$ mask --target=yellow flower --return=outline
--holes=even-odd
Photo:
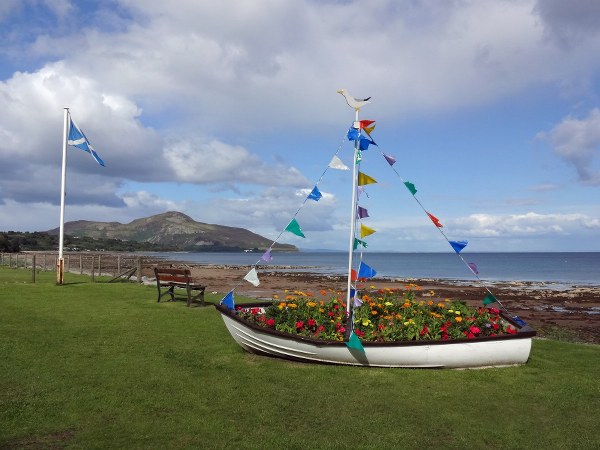
[[[280,297],[276,294],[274,294],[273,297],[273,299],[277,299]]]
[[[383,304],[386,306],[393,306],[393,303],[388,301]]]
[[[445,308],[445,304],[440,302],[441,303],[439,303],[436,305],[440,308]]]
[[[297,307],[298,306],[294,303],[289,303],[288,306],[290,309],[296,309]]]
[[[373,285],[368,286],[371,288],[369,289],[375,289],[375,286]]]
[[[317,304],[315,302],[309,301],[308,303],[307,301],[307,306],[310,307],[315,307]]]
[[[461,312],[459,311],[455,311],[455,314],[459,316],[460,314],[461,316]]]
[[[462,317],[458,316],[456,318],[455,316],[455,321],[457,322],[461,322],[463,320]]]

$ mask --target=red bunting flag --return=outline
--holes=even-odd
[[[440,223],[438,218],[437,218],[433,215],[428,212],[427,213],[427,214],[432,221],[436,227],[441,228],[444,226]]]
[[[360,129],[364,129],[370,126],[370,125],[375,123],[375,121],[371,120],[361,120],[360,122],[359,120],[360,128]]]

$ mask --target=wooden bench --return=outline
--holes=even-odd
[[[189,307],[192,301],[199,300],[202,307],[205,303],[204,300],[205,286],[199,284],[192,279],[189,269],[166,268],[156,267],[154,269],[158,292],[158,303],[164,295],[170,295],[170,301],[175,300],[174,289],[179,288],[185,289],[187,294],[187,306]],[[198,291],[197,295],[192,295],[193,291]]]

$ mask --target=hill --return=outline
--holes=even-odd
[[[116,239],[150,244],[179,251],[240,251],[248,249],[266,250],[271,245],[272,241],[246,229],[198,222],[183,213],[173,211],[135,220],[127,224],[122,224],[118,222],[98,222],[81,220],[64,223],[64,234],[79,238],[86,237],[98,239]],[[295,246],[288,244],[274,244],[273,251],[298,251]],[[51,235],[59,234],[59,229],[55,228],[46,232]]]

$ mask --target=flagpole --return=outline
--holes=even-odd
[[[351,304],[352,274],[353,256],[355,233],[356,211],[357,183],[357,158],[359,146],[359,141],[358,138],[355,142],[353,161],[353,175],[352,198],[351,205],[350,228],[348,260],[347,294],[346,303],[346,316],[351,319]],[[359,121],[359,109],[355,107],[355,120],[354,127]]]
[[[64,219],[65,199],[66,191],[65,193],[66,179],[66,165],[67,151],[68,127],[69,109],[64,107],[63,147],[62,152],[61,190],[60,213],[59,244],[59,251],[57,263],[57,284],[62,285],[64,282],[64,260],[63,256],[64,236]]]

